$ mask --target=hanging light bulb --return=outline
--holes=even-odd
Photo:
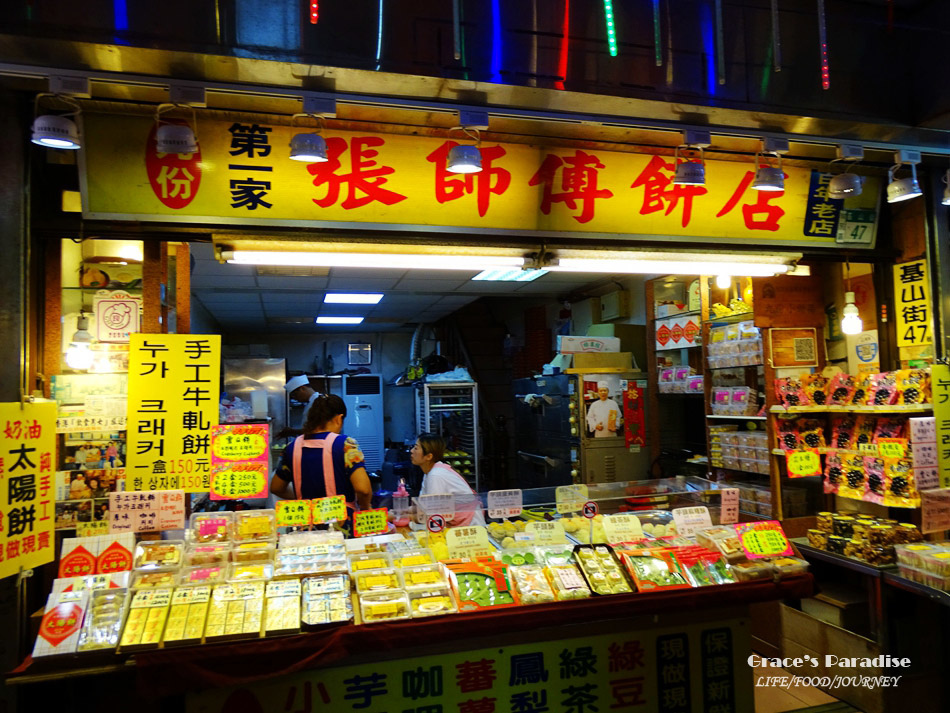
[[[853,335],[860,334],[863,330],[863,322],[859,315],[859,311],[855,303],[855,296],[854,292],[849,291],[845,293],[845,304],[841,321],[841,329],[844,334],[849,335]]]
[[[732,283],[732,279],[730,275],[726,274],[719,274],[716,278],[716,287],[720,289],[727,289],[731,288]]]
[[[65,354],[66,365],[75,370],[86,370],[92,365],[93,355],[91,348],[92,336],[88,330],[88,319],[84,314],[80,314],[77,320],[77,330],[74,334],[70,345]]]
[[[886,189],[888,203],[900,202],[923,195],[916,176],[916,164],[921,161],[920,151],[901,150],[893,154],[896,162],[888,171],[889,182]],[[898,179],[895,174],[905,163],[911,166],[911,176]]]

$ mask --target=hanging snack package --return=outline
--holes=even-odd
[[[885,490],[885,461],[880,458],[872,456],[865,456],[864,461],[865,483],[865,493],[863,498],[865,501],[882,504],[884,500]]]
[[[900,392],[900,403],[907,405],[919,405],[931,402],[931,383],[929,370],[923,369],[908,369],[897,372],[898,388]]]
[[[912,461],[908,459],[885,460],[885,474],[886,486],[884,498],[884,504],[891,507],[903,507],[914,508],[920,506],[920,498],[913,472]]]
[[[869,402],[868,397],[870,386],[870,375],[866,374],[862,374],[854,377],[854,389],[850,404],[853,405],[865,405]]]
[[[881,438],[887,439],[902,438],[906,436],[907,418],[899,416],[897,417],[879,417],[876,422],[872,442],[877,444]]]
[[[802,380],[804,390],[809,402],[817,406],[824,406],[828,405],[830,380],[819,373],[813,373],[804,376]]]
[[[839,496],[859,500],[863,499],[865,489],[864,456],[858,455],[846,455],[841,458],[841,463],[842,477],[839,482],[837,493]]]
[[[859,451],[863,445],[872,443],[876,422],[876,417],[863,415],[858,417],[854,432],[853,437],[849,446],[849,450]]]
[[[841,372],[832,377],[828,390],[829,395],[828,404],[834,406],[844,406],[850,404],[856,388],[855,377],[845,373]]]
[[[884,372],[886,373],[875,374],[871,376],[871,388],[868,397],[868,404],[876,406],[884,406],[896,404],[899,396],[897,384],[897,372]]]
[[[786,407],[794,407],[806,405],[809,403],[807,396],[803,390],[801,381],[797,378],[781,378],[775,380],[775,391],[776,397],[780,404]]]
[[[778,419],[776,432],[778,447],[784,450],[789,451],[798,450],[800,446],[798,430],[798,419],[788,418],[783,419]]]
[[[852,442],[857,422],[857,417],[852,414],[844,414],[832,416],[832,434],[830,447],[838,449],[847,450]]]
[[[823,482],[824,486],[824,492],[827,494],[837,493],[839,486],[843,479],[842,459],[837,453],[831,453],[826,456]]]
[[[824,424],[823,420],[817,419],[801,419],[798,425],[798,435],[800,443],[805,447],[810,449],[814,449],[826,447],[824,432]]]

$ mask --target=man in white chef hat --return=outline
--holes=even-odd
[[[622,413],[616,402],[609,397],[609,384],[606,380],[597,382],[598,394],[598,400],[588,405],[586,418],[588,430],[594,433],[594,437],[615,437],[622,420]]]
[[[305,404],[303,415],[300,426],[301,430],[306,420],[312,402],[321,394],[312,388],[306,375],[299,375],[291,378],[285,385],[285,390],[292,399]]]

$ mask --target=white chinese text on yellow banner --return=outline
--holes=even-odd
[[[183,490],[187,492],[206,492],[210,490],[211,458],[210,445],[211,427],[217,424],[219,411],[220,355],[221,335],[132,334],[131,342],[128,393],[128,432],[126,484],[128,490]]]

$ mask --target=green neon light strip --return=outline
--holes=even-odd
[[[612,7],[612,0],[604,0],[604,5],[608,48],[610,56],[615,57],[618,55],[618,50],[616,37],[615,20]]]

